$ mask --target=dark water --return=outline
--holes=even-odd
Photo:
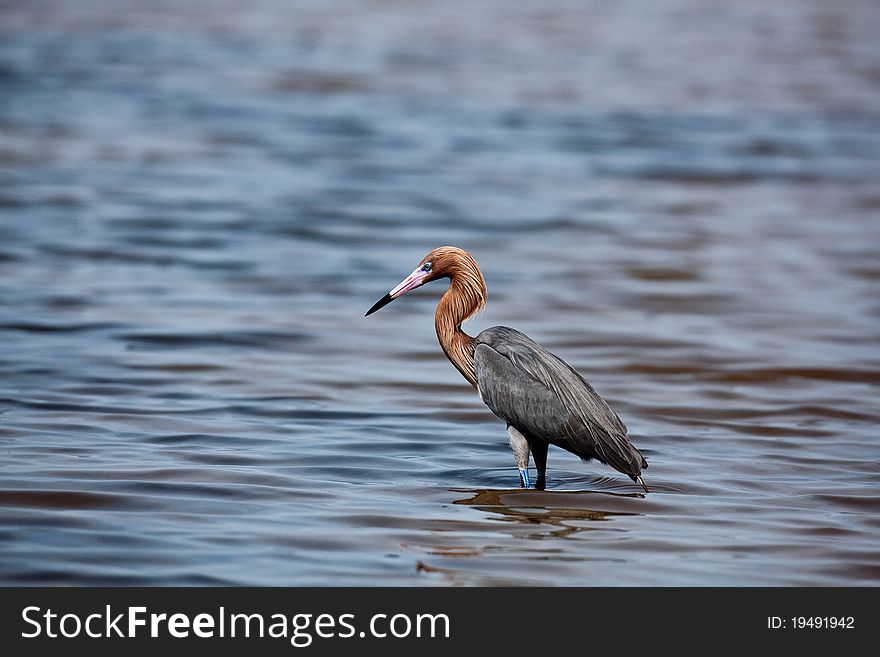
[[[7,584],[316,584],[880,585],[880,349],[880,15],[874,2],[459,2],[28,2],[0,2],[0,582]],[[521,490],[502,424],[487,410],[438,350],[431,317],[440,288],[425,288],[366,320],[364,311],[440,243],[470,249],[484,270],[491,294],[487,311],[464,328],[473,334],[496,323],[518,327],[571,362],[612,402],[650,462],[647,497],[615,471],[552,448],[547,492]]]

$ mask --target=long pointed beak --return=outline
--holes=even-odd
[[[378,301],[365,313],[365,317],[377,311],[393,301],[407,292],[420,286],[425,283],[425,278],[430,274],[418,267],[398,285]]]
[[[388,293],[379,300],[365,313],[365,317],[370,315],[392,302],[395,299]]]

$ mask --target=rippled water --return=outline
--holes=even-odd
[[[404,2],[32,2],[0,3],[0,581],[7,584],[317,584],[786,585],[879,584],[880,384],[880,49],[880,13],[873,2],[503,2],[412,4]],[[647,496],[611,469],[551,448],[547,492],[521,490],[503,428],[439,352],[431,316],[442,285],[424,288],[365,320],[365,310],[437,244],[459,245],[474,253],[490,285],[489,307],[466,331],[502,324],[517,327],[574,364],[616,408],[649,461]]]

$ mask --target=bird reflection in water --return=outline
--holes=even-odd
[[[584,531],[600,529],[604,531],[627,531],[608,522],[617,517],[643,515],[639,513],[613,509],[601,510],[581,507],[583,503],[625,508],[630,503],[643,498],[641,493],[626,494],[606,492],[569,491],[548,493],[529,489],[452,489],[456,493],[467,493],[467,497],[455,500],[452,504],[470,506],[477,510],[501,516],[489,519],[510,523],[510,534],[516,537],[543,541],[547,539],[567,538]],[[404,548],[423,552],[431,558],[440,558],[442,566],[422,560],[416,561],[416,571],[439,578],[454,586],[469,585],[482,571],[482,558],[495,554],[505,554],[492,544],[454,544],[444,543],[431,545],[401,544]],[[519,559],[559,559],[561,550],[554,544],[521,543]],[[438,533],[438,539],[445,542],[449,531],[445,529]],[[602,556],[594,559],[604,561],[618,561],[616,557]],[[490,585],[507,585],[503,580],[491,580]]]
[[[471,497],[455,500],[454,504],[471,506],[481,511],[489,512],[501,515],[503,519],[538,527],[534,530],[527,533],[528,538],[565,537],[589,528],[578,521],[603,521],[610,520],[617,516],[629,516],[640,515],[633,512],[596,510],[569,505],[563,506],[554,506],[549,503],[558,495],[543,493],[532,493],[526,490],[482,490],[470,491]],[[617,497],[637,498],[642,496],[638,493],[630,494],[601,493]],[[571,495],[584,496],[592,493],[566,493],[566,500]]]

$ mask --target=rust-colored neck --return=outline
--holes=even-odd
[[[477,383],[474,362],[474,339],[461,329],[461,324],[479,311],[485,303],[485,284],[478,269],[474,272],[450,272],[451,283],[438,304],[435,316],[435,326],[439,342],[448,359],[468,381],[472,386],[477,387]]]
[[[456,305],[452,298],[455,294],[454,285],[451,285],[439,302],[435,316],[435,325],[438,339],[441,346],[448,359],[468,381],[475,388],[477,384],[474,363],[474,351],[473,338],[464,332],[461,328],[462,317],[454,317],[449,310]]]

